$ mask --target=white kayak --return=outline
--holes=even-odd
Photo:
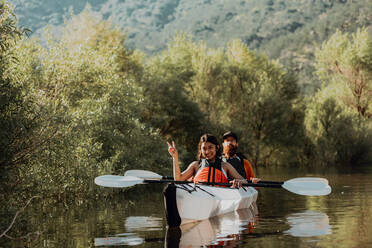
[[[226,187],[218,187],[196,184],[169,184],[164,193],[168,224],[170,227],[184,224],[192,221],[203,220],[220,215],[241,209],[248,208],[257,201],[258,191],[252,187],[242,187],[238,189]]]

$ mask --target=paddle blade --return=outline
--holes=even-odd
[[[328,184],[328,180],[321,178],[305,177],[303,178],[297,178],[286,181],[283,183],[282,187],[291,192],[297,194],[309,196],[318,196],[327,195],[331,193],[331,188]]]
[[[161,179],[164,177],[160,175],[151,171],[141,170],[127,170],[124,175],[127,176],[132,176],[144,179]]]
[[[95,178],[95,184],[106,187],[115,187],[117,188],[130,187],[143,182],[143,179],[137,177],[131,176],[126,176],[108,175],[103,175]]]

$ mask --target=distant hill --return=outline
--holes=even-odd
[[[155,53],[163,49],[170,38],[179,31],[190,33],[196,40],[204,40],[212,47],[223,46],[233,38],[239,38],[248,44],[250,48],[255,49],[275,59],[279,59],[288,66],[299,72],[300,81],[304,84],[312,77],[311,59],[314,51],[314,43],[320,43],[335,32],[337,28],[350,31],[362,26],[370,26],[372,22],[372,0],[349,1],[345,0],[88,0],[10,0],[15,7],[15,11],[21,25],[31,29],[36,36],[48,24],[55,28],[58,34],[58,26],[63,25],[64,16],[69,17],[69,10],[72,9],[74,14],[79,14],[89,4],[92,10],[102,15],[105,19],[110,18],[128,34],[127,44],[133,48],[137,48],[149,54]]]

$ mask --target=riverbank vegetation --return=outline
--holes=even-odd
[[[233,130],[240,135],[240,147],[256,168],[263,166],[359,166],[371,163],[372,131],[372,38],[366,27],[352,33],[337,31],[327,40],[319,44],[314,61],[318,79],[323,85],[314,95],[303,94],[297,80],[297,74],[282,65],[280,61],[271,60],[264,54],[251,50],[248,44],[238,39],[233,39],[220,48],[210,48],[204,40],[197,42],[184,33],[176,34],[164,50],[149,57],[139,50],[132,50],[123,45],[127,37],[119,28],[87,11],[66,22],[61,37],[56,38],[46,31],[44,40],[29,38],[16,26],[16,20],[8,6],[2,4],[0,73],[1,87],[0,159],[1,201],[9,200],[10,192],[22,192],[23,203],[33,195],[50,196],[57,201],[92,198],[108,192],[97,188],[93,183],[94,177],[104,174],[120,174],[129,169],[147,169],[164,174],[171,174],[171,161],[167,151],[166,140],[175,140],[185,167],[195,156],[198,139],[202,133],[210,132],[220,136],[226,130]]]

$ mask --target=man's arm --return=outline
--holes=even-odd
[[[247,180],[251,180],[254,183],[256,183],[260,181],[262,179],[256,178],[255,179],[255,174],[254,174],[252,166],[249,162],[249,161],[245,159],[243,160],[244,162],[244,168],[246,173],[247,179]]]
[[[247,179],[250,180],[255,177],[255,175],[253,171],[253,169],[251,165],[248,160],[244,159],[243,162],[244,160],[244,168],[246,175]]]

